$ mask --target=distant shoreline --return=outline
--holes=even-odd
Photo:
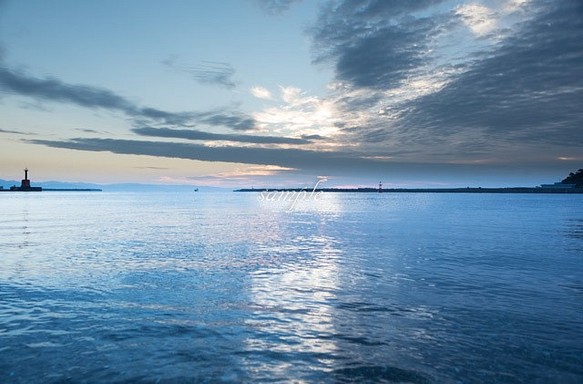
[[[484,193],[545,194],[583,194],[583,188],[554,188],[532,187],[518,187],[496,188],[466,187],[468,188],[396,188],[379,190],[378,188],[319,188],[314,190],[315,192],[346,193]],[[236,189],[234,192],[299,192],[303,191],[308,192],[313,191],[308,188],[276,188],[272,189],[264,188],[257,189],[253,188]]]
[[[84,189],[66,188],[62,189],[48,188],[43,188],[39,190],[34,189],[30,190],[22,190],[0,189],[0,192],[14,192],[19,193],[17,192],[25,193],[32,192],[30,193],[41,192],[102,192],[102,189]]]
[[[61,191],[70,192],[102,192],[102,189],[94,189],[88,188],[82,189],[84,188],[79,189],[73,188],[60,188],[62,189],[54,188],[43,188],[43,191],[56,192],[63,192]]]

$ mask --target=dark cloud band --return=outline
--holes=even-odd
[[[198,123],[207,124],[213,126],[224,126],[236,130],[244,131],[253,129],[255,125],[254,119],[241,113],[229,111],[201,112],[169,112],[154,108],[140,107],[127,99],[107,89],[84,85],[69,84],[56,78],[37,78],[18,71],[12,70],[6,67],[0,67],[0,88],[19,95],[47,101],[68,103],[88,108],[99,108],[122,112],[136,119],[146,119],[160,123],[175,125],[188,125]]]
[[[225,134],[220,134],[207,132],[196,130],[183,130],[164,128],[143,127],[132,129],[132,131],[138,135],[155,137],[178,138],[192,140],[199,140],[203,141],[207,140],[220,141],[225,141],[245,143],[264,144],[293,144],[297,145],[302,144],[308,144],[312,142],[306,139],[283,137],[251,135]]]

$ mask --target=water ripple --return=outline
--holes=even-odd
[[[259,202],[252,194],[183,195],[129,194],[54,194],[32,196],[1,195],[0,251],[0,383],[115,382],[309,382],[464,383],[581,382],[583,378],[583,344],[581,236],[582,204],[574,196],[557,196],[328,194],[320,206],[307,204],[293,211]]]

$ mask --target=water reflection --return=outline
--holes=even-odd
[[[294,210],[258,201],[255,194],[200,195],[171,199],[166,195],[63,195],[42,194],[28,200],[27,218],[23,217],[24,195],[17,204],[0,201],[0,245],[3,261],[0,276],[0,334],[4,332],[0,370],[0,381],[110,381],[311,382],[506,382],[551,381],[576,382],[582,376],[580,347],[581,259],[583,222],[580,203],[560,196],[556,204],[542,204],[541,196],[416,196],[380,194],[326,194],[321,201],[300,205]],[[28,236],[29,246],[17,247]]]
[[[332,303],[338,290],[339,269],[338,260],[342,256],[341,243],[337,238],[328,234],[327,222],[336,219],[342,212],[341,202],[335,194],[324,194],[317,200],[299,200],[294,203],[289,201],[258,200],[254,220],[249,222],[247,237],[254,243],[250,257],[260,267],[251,274],[249,292],[253,312],[251,318],[245,322],[253,330],[246,341],[246,349],[252,357],[246,360],[247,371],[255,375],[254,380],[268,380],[274,378],[308,378],[307,372],[316,372],[331,366],[337,354]]]
[[[0,277],[13,277],[17,271],[23,270],[23,267],[26,262],[21,255],[22,250],[30,247],[35,244],[31,240],[31,235],[32,231],[30,221],[30,211],[27,199],[15,200],[3,194],[0,204],[0,212],[2,212],[2,217],[0,221],[0,251],[2,255],[2,260],[3,268],[0,269]]]
[[[314,368],[324,366],[336,355],[336,351],[333,309],[330,304],[335,298],[338,287],[338,268],[337,261],[342,252],[338,246],[338,241],[331,237],[319,234],[297,235],[288,241],[281,243],[263,244],[258,247],[258,252],[278,262],[271,267],[259,270],[251,276],[250,294],[254,309],[253,315],[247,325],[257,331],[247,340],[247,348],[260,357],[253,361],[260,366],[248,367],[251,371],[256,370],[266,377],[301,377],[292,373],[296,370],[302,370],[302,366],[308,365]]]
[[[5,247],[15,247],[22,248],[30,245],[30,237],[31,233],[30,222],[30,208],[27,200],[19,200],[15,201],[9,200],[7,201],[2,201],[0,207],[0,212],[2,212],[2,218],[0,222],[0,233],[2,234],[1,239],[0,246]]]
[[[398,350],[395,346],[408,344],[410,340],[428,340],[432,337],[424,328],[425,323],[433,318],[435,312],[423,306],[406,303],[407,289],[411,285],[398,254],[388,242],[395,212],[400,206],[398,200],[381,198],[377,195],[365,197],[367,204],[376,204],[385,211],[377,216],[371,216],[363,207],[363,197],[334,194],[327,194],[322,201],[294,212],[265,203],[262,207],[265,220],[273,223],[268,238],[252,230],[248,234],[255,242],[253,259],[266,261],[251,276],[249,293],[254,311],[252,317],[246,322],[253,330],[245,342],[252,357],[247,359],[246,368],[249,372],[256,372],[256,380],[278,377],[301,378],[310,381],[328,381],[349,382],[364,380],[427,383],[424,374],[408,368],[420,366],[416,356],[408,358],[409,351]]]

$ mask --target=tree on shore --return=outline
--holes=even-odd
[[[578,187],[583,187],[583,169],[579,169],[576,173],[571,172],[568,177],[564,179],[561,183],[566,184],[574,184]]]

